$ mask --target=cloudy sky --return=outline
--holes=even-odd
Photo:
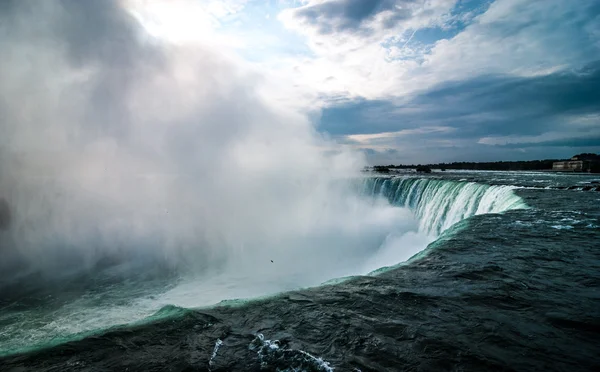
[[[113,0],[151,38],[173,45],[200,45],[224,56],[251,77],[251,93],[287,110],[291,109],[308,118],[319,133],[336,144],[332,151],[342,148],[363,152],[371,163],[420,163],[446,161],[476,161],[563,158],[582,152],[600,152],[600,2],[595,0],[207,0]],[[71,41],[84,40],[103,24],[94,20],[100,13],[92,11],[81,24],[84,30],[75,32]],[[123,57],[144,58],[124,46]],[[110,32],[111,43],[120,42],[119,32]],[[90,41],[85,45],[91,50],[103,47]]]
[[[232,260],[243,264],[240,251],[254,258],[287,248],[291,266],[304,257],[319,260],[306,263],[316,271],[332,273],[319,247],[327,246],[333,257],[352,246],[357,258],[368,244],[355,237],[378,239],[406,219],[394,207],[363,205],[338,179],[351,176],[368,162],[375,164],[563,158],[582,152],[600,152],[600,0],[246,0],[0,0],[0,192],[15,211],[10,234],[0,244],[13,245],[36,262],[50,249],[79,249],[89,263],[94,253],[123,249],[178,253],[167,255],[188,262],[189,251],[199,255],[197,262]],[[320,252],[306,255],[307,246]]]
[[[180,40],[202,38],[213,43],[214,47],[230,49],[248,63],[272,77],[280,93],[276,98],[309,111],[318,131],[342,144],[364,151],[372,162],[427,162],[469,160],[506,160],[568,157],[577,152],[600,152],[600,2],[593,0],[316,0],[301,1],[271,0],[175,1],[169,6],[164,1],[131,1],[131,10],[154,35]]]

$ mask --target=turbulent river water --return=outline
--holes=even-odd
[[[325,284],[298,281],[282,272],[276,284],[258,269],[252,281],[218,274],[189,279],[161,267],[135,271],[113,262],[104,263],[92,274],[75,274],[46,281],[34,272],[0,281],[0,370],[141,370],[271,371],[506,370],[594,370],[600,363],[598,348],[600,341],[600,176],[585,175],[513,172],[435,172],[426,176],[409,173],[386,176],[369,176],[357,183],[357,192],[374,203],[388,203],[396,208],[407,208],[417,221],[416,227],[386,233],[351,275],[340,279],[324,273]]]

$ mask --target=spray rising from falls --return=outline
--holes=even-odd
[[[513,209],[528,208],[523,200],[513,192],[514,188],[507,186],[494,186],[469,182],[461,182],[428,178],[402,177],[371,177],[363,180],[360,184],[360,192],[371,197],[376,201],[382,201],[399,209],[410,210],[417,222],[417,228],[413,231],[391,231],[363,267],[368,272],[395,265],[407,260],[424,249],[442,233],[456,223],[477,214],[498,213]]]
[[[513,192],[514,187],[506,186],[493,186],[469,182],[463,182],[422,178],[380,178],[368,178],[363,185],[363,193],[386,198],[393,205],[411,208],[419,221],[419,229],[426,234],[436,236],[458,222],[474,215],[490,213],[498,213],[513,209],[526,208],[525,202]]]

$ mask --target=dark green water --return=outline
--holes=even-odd
[[[82,299],[81,278],[40,289],[34,286],[24,292],[22,280],[4,287],[1,308],[4,356],[0,361],[0,370],[200,370],[223,371],[237,370],[380,371],[403,370],[519,370],[593,371],[600,363],[600,192],[593,191],[600,177],[533,173],[461,172],[369,180],[362,187],[398,206],[409,206],[419,219],[419,230],[437,234],[437,239],[410,261],[368,276],[356,276],[335,284],[288,292],[256,301],[228,301],[219,306],[194,310],[168,305],[152,317],[144,318],[155,310],[138,302],[141,321],[130,325],[81,333],[65,332],[66,337],[44,338],[45,321],[36,329],[31,317],[39,320],[72,305],[80,310],[80,316],[73,319],[73,330],[95,313],[85,313],[98,301],[115,304],[110,310],[117,313],[132,306],[125,296],[137,291],[139,298],[149,298],[178,285],[162,273],[123,280],[117,275],[95,276],[96,283],[88,283]],[[19,343],[14,334],[20,320],[45,342]]]

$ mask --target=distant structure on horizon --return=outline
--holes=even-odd
[[[550,159],[540,160],[516,161],[476,162],[462,162],[410,165],[406,164],[394,165],[376,165],[372,167],[365,167],[362,171],[387,174],[392,173],[396,173],[403,169],[406,170],[413,170],[418,173],[428,173],[435,169],[442,171],[451,170],[478,170],[501,171],[532,171],[555,172],[577,172],[600,173],[600,154],[588,153],[583,153],[574,156],[569,160]]]
[[[554,162],[552,168],[553,171],[562,172],[598,172],[598,168],[600,168],[600,156],[595,154],[590,153],[587,153],[574,156],[568,161],[562,161]]]

